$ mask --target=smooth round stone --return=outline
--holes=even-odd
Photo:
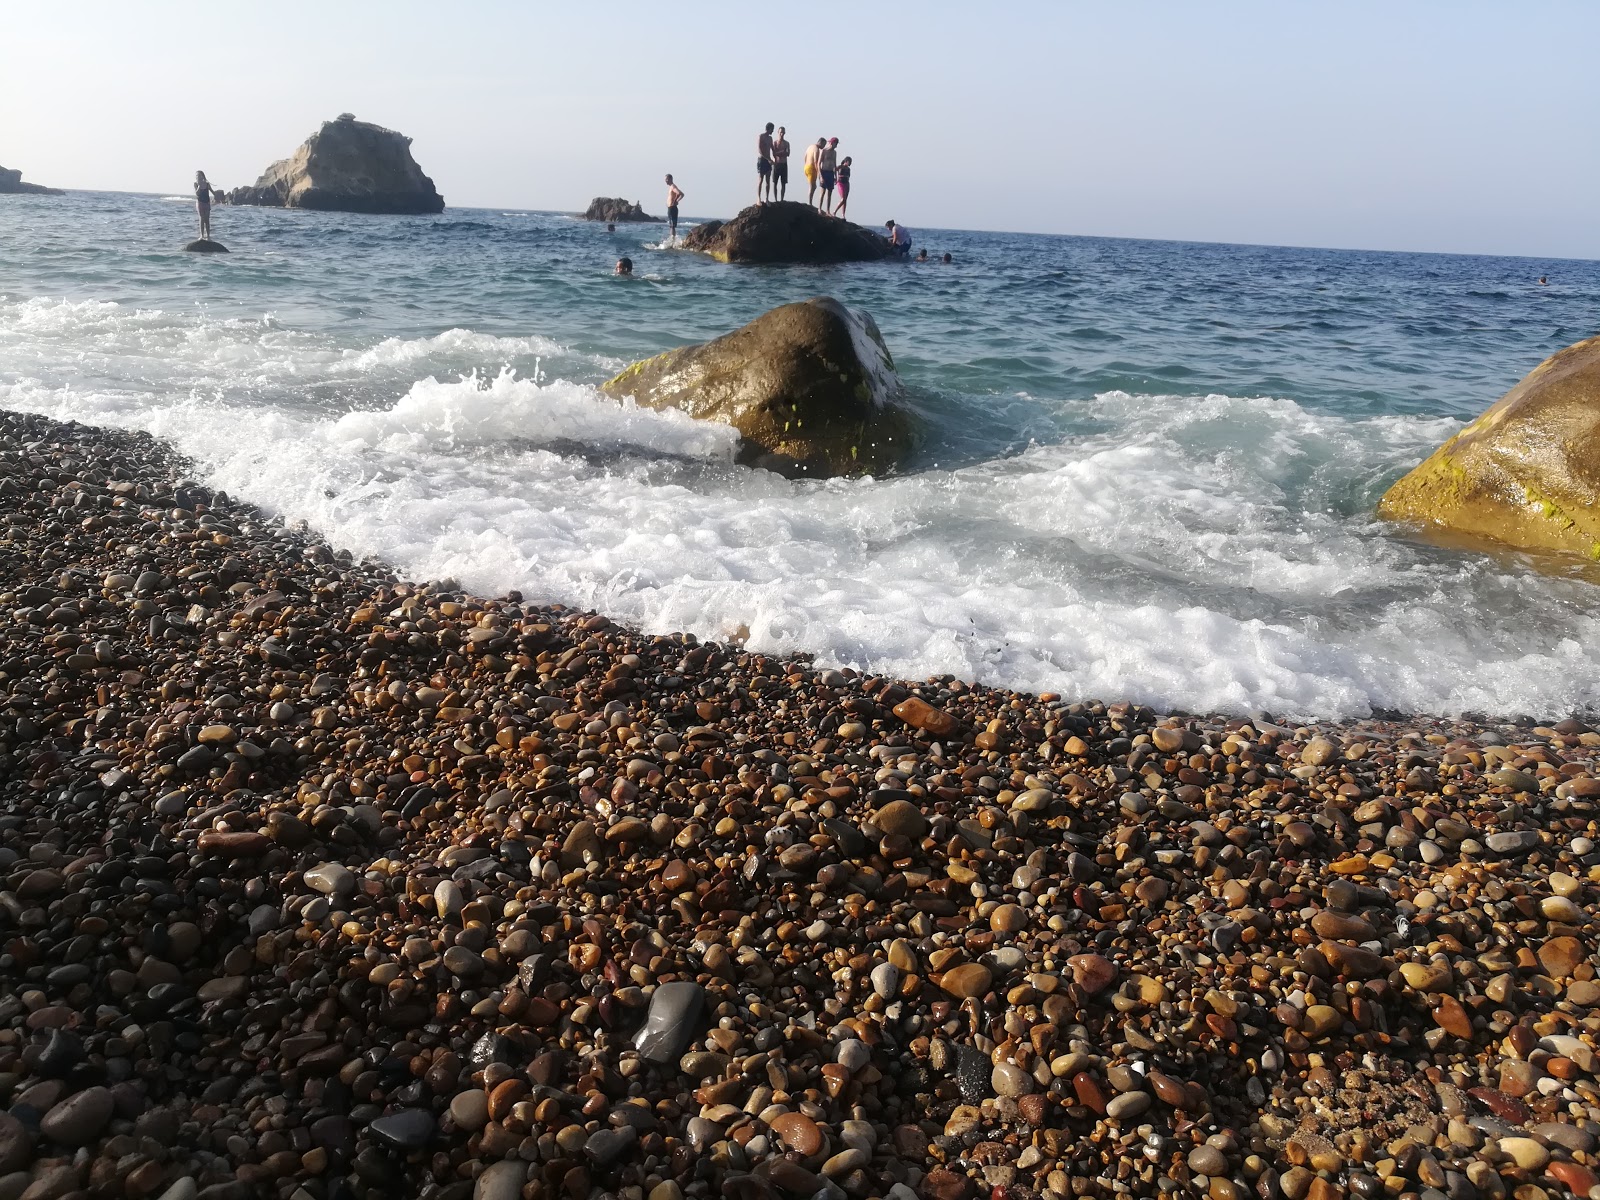
[[[452,1100],[449,1110],[452,1119],[459,1128],[471,1131],[479,1130],[488,1122],[489,1095],[481,1089],[470,1089],[457,1094]]]
[[[605,1168],[617,1162],[638,1142],[638,1132],[631,1125],[615,1129],[603,1128],[589,1135],[583,1151],[598,1167]]]
[[[1012,903],[1005,903],[996,907],[990,917],[991,929],[998,933],[1013,933],[1021,930],[1027,926],[1027,914],[1019,905]]]
[[[520,1200],[523,1186],[527,1179],[528,1165],[519,1159],[497,1161],[487,1167],[474,1183],[473,1200]]]
[[[1550,1160],[1549,1151],[1538,1141],[1530,1137],[1516,1136],[1501,1138],[1498,1144],[1501,1152],[1511,1158],[1521,1169],[1529,1171],[1541,1170]]]
[[[1187,1160],[1190,1170],[1198,1174],[1213,1177],[1225,1175],[1228,1169],[1227,1159],[1220,1149],[1210,1145],[1201,1145],[1190,1152]]]
[[[1172,753],[1182,748],[1184,741],[1184,731],[1165,727],[1159,727],[1151,731],[1150,738],[1156,749],[1164,753]]]
[[[375,1138],[396,1148],[409,1151],[419,1149],[428,1143],[437,1131],[437,1124],[432,1113],[423,1109],[409,1108],[396,1111],[377,1118],[367,1127]]]
[[[836,1061],[853,1074],[864,1068],[871,1060],[871,1052],[869,1047],[859,1039],[849,1038],[840,1042],[836,1050]]]
[[[800,1112],[788,1112],[771,1121],[771,1128],[789,1149],[808,1158],[820,1152],[825,1144],[824,1136],[815,1121]]]
[[[321,864],[304,872],[304,878],[306,885],[325,895],[344,895],[355,891],[356,877],[352,872],[341,864],[329,862]]]
[[[1126,1120],[1144,1113],[1153,1102],[1149,1093],[1141,1091],[1131,1091],[1120,1094],[1109,1101],[1106,1107],[1106,1116],[1115,1120]]]
[[[927,819],[918,807],[907,800],[894,800],[878,809],[873,819],[873,824],[886,835],[899,835],[914,841],[921,838],[927,829]]]
[[[74,1148],[87,1145],[96,1139],[111,1119],[115,1105],[111,1091],[102,1085],[83,1090],[56,1103],[44,1116],[40,1122],[40,1131],[52,1141]]]
[[[874,992],[881,998],[887,1000],[894,998],[898,990],[901,970],[892,963],[884,962],[874,967],[870,974],[870,979]]]
[[[1343,1021],[1341,1014],[1329,1005],[1312,1005],[1307,1008],[1302,1018],[1301,1027],[1307,1037],[1314,1038],[1323,1036],[1339,1028]]]
[[[1015,1098],[1030,1093],[1033,1089],[1034,1080],[1023,1069],[1012,1064],[1002,1063],[994,1066],[991,1076],[991,1085],[997,1096]]]
[[[442,957],[443,965],[453,974],[459,976],[473,976],[481,973],[485,964],[481,956],[463,946],[455,945],[446,949]]]
[[[1541,914],[1547,919],[1570,924],[1581,923],[1585,917],[1581,909],[1571,898],[1557,895],[1544,898],[1540,903]]]
[[[821,1173],[828,1178],[836,1178],[865,1167],[870,1161],[870,1156],[865,1152],[856,1148],[850,1148],[832,1156],[823,1163]]]
[[[969,963],[954,967],[944,973],[939,984],[945,991],[961,1000],[982,996],[988,992],[992,984],[992,974],[989,969],[981,964]]]
[[[459,885],[452,880],[443,880],[436,886],[434,893],[435,906],[440,917],[447,918],[459,914],[464,906],[465,900]]]

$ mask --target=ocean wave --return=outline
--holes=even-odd
[[[1593,595],[1588,584],[1541,578],[1492,559],[1431,550],[1395,536],[1368,516],[1373,488],[1448,433],[1455,422],[1394,416],[1348,419],[1269,397],[1102,394],[1091,401],[1101,432],[948,471],[932,470],[881,480],[790,481],[733,465],[732,430],[612,402],[582,383],[528,380],[508,371],[452,381],[416,378],[387,405],[325,418],[274,407],[13,382],[0,385],[0,405],[146,430],[169,439],[199,464],[206,480],[420,578],[454,577],[472,589],[590,607],[655,632],[681,629],[716,639],[743,625],[756,650],[815,652],[822,661],[915,678],[937,672],[997,684],[1193,709],[1337,718],[1389,707],[1408,711],[1564,713],[1600,691],[1600,625],[1575,598]]]

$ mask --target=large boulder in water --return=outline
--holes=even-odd
[[[1483,414],[1390,488],[1377,506],[1380,517],[1415,523],[1452,535],[1495,542],[1526,551],[1580,556],[1600,561],[1600,336],[1563,349],[1544,361]]]
[[[627,223],[662,222],[663,218],[652,216],[644,212],[639,202],[629,202],[622,198],[597,197],[591,203],[583,215],[585,220],[614,223]]]
[[[336,120],[324,123],[291,157],[272,164],[254,186],[235,188],[228,196],[228,203],[381,214],[421,214],[442,212],[445,201],[415,161],[410,150],[411,138],[344,113]]]
[[[63,191],[41,185],[23,182],[20,170],[0,167],[0,194],[20,194],[63,195]]]
[[[730,222],[708,222],[689,231],[683,242],[684,248],[705,252],[723,262],[766,264],[820,264],[882,260],[892,251],[886,237],[841,219],[825,216],[804,203],[780,202],[748,207]]]
[[[739,429],[745,448],[740,461],[790,474],[823,477],[882,473],[902,463],[920,440],[920,422],[905,405],[905,391],[873,318],[825,297],[774,308],[744,327],[706,343],[677,349],[636,364],[603,385],[604,392],[654,408],[676,408],[698,419],[719,421]]]

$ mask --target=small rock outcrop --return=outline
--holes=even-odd
[[[230,253],[225,245],[210,239],[198,239],[187,244],[183,247],[183,251],[206,254]]]
[[[1577,556],[1600,561],[1600,336],[1574,344],[1549,357],[1484,413],[1388,490],[1377,509],[1379,516],[1474,540],[1487,540],[1529,552]]]
[[[229,203],[237,204],[379,214],[425,214],[442,212],[445,205],[432,180],[423,173],[410,152],[411,138],[344,113],[309,137],[291,157],[272,164],[253,186],[236,188],[228,196]]]
[[[585,220],[602,222],[625,223],[661,223],[663,219],[644,212],[640,203],[628,201],[622,198],[596,197],[583,214]]]
[[[684,248],[704,252],[723,262],[766,264],[823,264],[880,260],[892,253],[887,239],[854,223],[820,214],[810,206],[791,201],[749,207],[729,222],[709,222],[691,229],[683,241]]]
[[[604,392],[654,408],[676,408],[698,419],[719,421],[737,428],[745,442],[741,461],[792,476],[826,477],[882,473],[901,464],[920,441],[920,423],[905,403],[905,391],[873,318],[829,298],[817,298],[772,309],[744,327],[706,343],[677,349],[635,364],[602,386]]]
[[[60,195],[65,194],[62,190],[22,181],[20,170],[0,167],[0,194],[21,194]]]

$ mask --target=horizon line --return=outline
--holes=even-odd
[[[1414,256],[1493,258],[1535,262],[1540,261],[1589,263],[1600,262],[1600,256],[1590,257],[1568,254],[1535,255],[1482,251],[1444,250],[1418,250],[1292,243],[1211,240],[1190,238],[1141,236],[1122,234],[1066,233],[1016,229],[971,229],[917,224],[914,228],[943,233],[989,234],[1080,240],[1143,242],[1173,245],[1210,246],[1244,249],[1293,250]],[[539,215],[575,216],[582,220],[582,209],[552,209],[520,207],[509,204],[446,205],[444,211],[525,213]],[[164,198],[175,192],[95,188],[59,188],[65,196],[76,193]],[[372,214],[350,213],[349,215],[390,217],[437,216],[442,214]],[[733,218],[721,216],[685,217],[694,222],[725,221]],[[225,206],[286,211],[290,209],[267,205]],[[620,224],[666,224],[663,219],[651,222],[624,222]],[[307,213],[322,210],[296,209]]]

